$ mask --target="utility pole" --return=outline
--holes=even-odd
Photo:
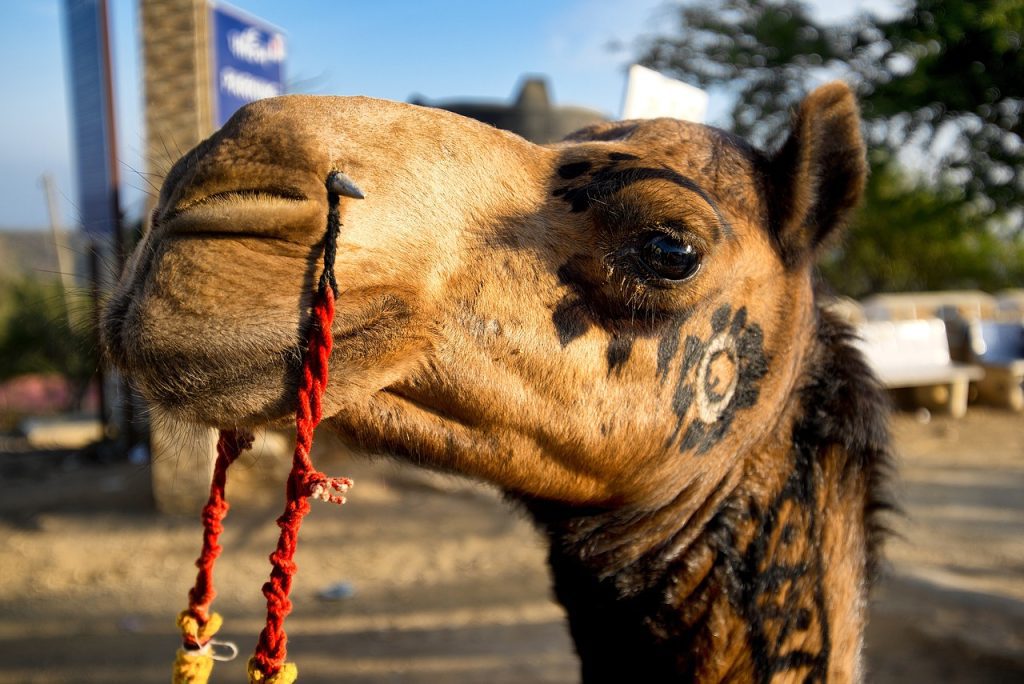
[[[101,256],[119,272],[125,257],[120,204],[115,114],[107,0],[64,0],[63,9],[73,138],[75,149],[79,207],[83,232],[88,239],[90,289],[92,297],[92,320],[98,345],[102,292],[113,285],[111,278],[118,273],[104,273]],[[97,369],[97,379],[100,389],[101,416],[107,437],[128,437],[122,443],[131,441],[130,428],[132,417],[129,394],[114,373],[106,373],[101,362]],[[116,425],[111,419],[114,414],[120,418]]]
[[[74,328],[74,322],[68,294],[75,288],[73,271],[74,266],[68,258],[69,249],[61,222],[56,196],[55,184],[53,177],[50,173],[44,173],[40,180],[46,199],[51,235],[57,258],[58,267],[62,283],[62,294],[65,312],[69,328]]]

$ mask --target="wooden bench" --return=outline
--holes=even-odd
[[[1014,322],[1024,322],[1024,288],[1002,290],[997,295],[997,308],[995,316],[996,320]]]
[[[998,307],[996,298],[985,292],[974,290],[959,291],[912,292],[902,293],[887,293],[870,296],[862,301],[867,320],[923,320],[933,318],[947,320],[957,316],[965,320],[972,320],[993,317]]]
[[[859,347],[885,387],[898,393],[898,398],[908,395],[915,405],[945,412],[955,417],[961,417],[966,413],[969,385],[972,380],[980,380],[984,375],[984,369],[975,365],[954,363],[951,359],[944,323],[938,319],[923,320],[871,321],[859,324]]]
[[[1020,411],[1024,410],[1024,324],[1019,323],[988,321],[974,321],[968,327],[968,340],[972,359],[985,369],[985,377],[977,383],[979,401]]]

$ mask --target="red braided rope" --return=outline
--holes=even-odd
[[[331,478],[315,469],[310,459],[314,432],[322,417],[322,398],[328,382],[328,361],[333,345],[331,330],[335,311],[336,285],[333,272],[336,240],[340,224],[338,214],[338,199],[335,194],[331,199],[325,243],[324,268],[313,304],[312,318],[297,396],[296,425],[296,445],[286,489],[286,506],[277,523],[281,531],[276,549],[270,556],[272,567],[270,578],[261,588],[267,600],[267,618],[252,659],[253,664],[268,677],[279,671],[285,662],[287,638],[284,628],[284,620],[293,608],[289,595],[297,568],[294,559],[301,522],[310,509],[309,497],[340,504],[346,502],[342,495],[352,483],[346,478]]]
[[[210,618],[209,608],[216,594],[213,584],[213,565],[223,549],[219,544],[219,537],[223,530],[222,522],[230,507],[225,497],[226,472],[228,468],[239,456],[241,452],[251,447],[253,437],[248,434],[231,430],[221,430],[217,445],[217,456],[208,500],[202,511],[202,520],[204,532],[202,550],[195,563],[198,570],[195,584],[189,592],[189,612],[198,622],[201,627],[205,626]],[[185,637],[185,647],[192,649],[204,646],[204,644],[193,643],[191,638]]]
[[[254,657],[255,663],[264,674],[269,675],[278,671],[285,661],[287,637],[282,624],[292,608],[289,594],[296,569],[294,558],[300,524],[310,509],[308,499],[316,484],[323,484],[328,478],[315,470],[309,458],[314,429],[322,417],[321,398],[327,379],[327,358],[333,345],[330,333],[334,310],[333,292],[327,287],[325,292],[319,293],[313,309],[313,323],[300,381],[296,418],[297,436],[292,468],[287,482],[285,511],[276,521],[281,530],[276,550],[270,556],[272,567],[270,579],[264,585],[262,590],[267,600],[267,619],[265,628],[261,632]]]
[[[283,622],[293,607],[289,595],[297,568],[294,559],[301,522],[310,509],[309,497],[339,504],[345,503],[344,494],[353,483],[348,478],[331,478],[316,470],[310,459],[314,432],[322,417],[322,400],[328,380],[328,361],[333,345],[332,328],[337,292],[334,270],[337,238],[340,231],[339,192],[361,192],[342,183],[336,188],[336,179],[329,178],[328,228],[324,243],[324,266],[314,300],[306,350],[304,354],[297,398],[296,421],[297,436],[292,466],[287,483],[285,512],[276,520],[281,531],[276,549],[270,556],[273,571],[262,589],[267,601],[267,620],[250,663],[250,679],[269,680],[285,666],[287,638]],[[232,430],[221,430],[209,498],[202,515],[204,533],[202,550],[195,564],[199,570],[194,587],[190,590],[188,613],[198,625],[182,625],[185,650],[202,650],[208,637],[199,636],[214,616],[208,611],[216,593],[213,586],[213,566],[222,549],[218,542],[229,507],[225,495],[227,469],[252,442],[252,435]],[[176,659],[174,681],[201,681],[193,677],[193,661]],[[220,618],[216,617],[210,629],[211,635],[219,626]],[[205,682],[210,670],[208,663],[201,680]],[[288,681],[293,681],[295,670],[292,664]]]

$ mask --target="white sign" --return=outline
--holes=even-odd
[[[622,119],[644,119],[666,117],[701,123],[705,120],[708,104],[708,95],[705,91],[642,66],[633,64],[629,71]]]

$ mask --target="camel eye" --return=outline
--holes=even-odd
[[[659,278],[671,281],[681,281],[689,279],[699,270],[701,263],[701,255],[693,245],[681,241],[674,237],[667,234],[658,232],[649,235],[641,240],[640,246],[637,252],[637,256],[644,267]]]

